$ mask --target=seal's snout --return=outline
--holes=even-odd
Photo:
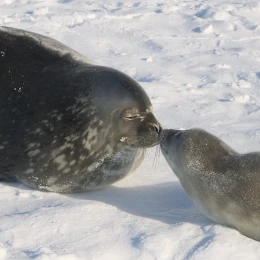
[[[158,144],[159,142],[159,135],[162,130],[162,128],[160,124],[153,114],[153,113],[149,112],[151,113],[147,113],[141,124],[139,126],[138,131],[139,129],[139,134],[142,140],[145,140],[145,146],[150,147]]]

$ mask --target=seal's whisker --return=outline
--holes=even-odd
[[[159,162],[159,154],[160,156],[159,150],[159,146],[157,146],[156,149],[156,158],[157,156],[156,161],[156,170],[158,168]]]
[[[159,162],[160,153],[160,149],[159,146],[156,146],[155,154],[153,162],[153,166],[155,169],[155,173],[156,173]]]
[[[130,146],[139,141],[137,140],[136,140],[132,142],[127,146]]]

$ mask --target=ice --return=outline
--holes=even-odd
[[[192,1],[188,0],[142,1],[127,0],[123,1],[98,0],[94,1],[70,0],[5,0],[0,2],[0,24],[32,31],[52,37],[69,46],[99,64],[110,66],[125,72],[137,80],[145,89],[152,101],[155,114],[165,128],[187,129],[193,127],[203,128],[219,137],[239,152],[247,152],[259,150],[260,94],[260,49],[259,12],[260,6],[258,1],[229,0]],[[125,260],[222,259],[260,259],[260,243],[241,235],[235,230],[213,223],[201,214],[186,196],[181,186],[162,156],[158,159],[154,148],[148,151],[144,163],[130,176],[112,186],[102,190],[83,194],[65,195],[36,191],[20,184],[0,183],[0,259],[39,259],[66,259]],[[5,55],[4,50],[0,50],[0,55]]]

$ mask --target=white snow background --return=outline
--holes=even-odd
[[[155,114],[165,128],[185,128],[200,127],[218,136],[239,152],[260,151],[260,1],[240,0],[157,0],[150,1],[132,0],[94,0],[90,1],[76,0],[0,0],[0,25],[15,27],[40,33],[54,38],[68,45],[97,63],[118,69],[131,76],[141,84],[148,94],[153,104]],[[177,179],[161,155],[156,154],[156,149],[149,149],[143,164],[130,176],[110,187],[99,191],[74,195],[65,195],[36,191],[20,184],[0,183],[0,259],[20,260],[29,259],[46,260],[51,259],[65,260],[72,259],[117,260],[226,259],[260,259],[260,243],[242,235],[237,231],[214,223],[205,218],[194,206],[185,194]]]

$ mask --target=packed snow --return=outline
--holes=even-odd
[[[260,1],[240,0],[161,0],[141,1],[131,0],[121,1],[97,0],[93,1],[73,0],[1,0],[0,5],[0,25],[15,27],[40,33],[60,41],[86,56],[96,63],[116,68],[128,74],[140,83],[148,94],[153,104],[155,114],[165,128],[185,129],[195,127],[200,127],[214,134],[240,153],[260,150],[260,26]],[[213,223],[200,213],[185,194],[178,180],[157,148],[148,149],[145,161],[133,174],[112,186],[98,191],[73,195],[66,195],[36,191],[21,184],[0,183],[0,259],[16,260],[33,259],[41,260],[56,259],[132,260],[213,259],[260,259],[260,246],[258,242],[241,235],[238,231]]]

